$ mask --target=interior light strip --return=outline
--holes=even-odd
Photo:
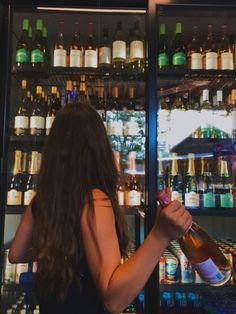
[[[110,13],[131,13],[135,14],[140,13],[145,13],[148,11],[141,9],[114,9],[96,8],[98,9],[90,8],[72,8],[64,7],[66,8],[58,7],[37,7],[37,10],[44,10],[55,11],[74,12],[91,12]]]

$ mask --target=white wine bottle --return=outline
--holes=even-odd
[[[212,286],[221,286],[229,281],[232,275],[232,270],[231,265],[218,246],[214,241],[200,226],[193,222],[191,227],[179,240],[180,246],[182,250],[188,259],[194,267],[201,278],[207,283]],[[169,188],[161,191],[156,195],[161,207],[166,207],[171,201],[171,194]]]

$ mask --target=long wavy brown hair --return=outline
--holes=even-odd
[[[121,254],[125,253],[128,243],[127,229],[123,214],[119,209],[116,193],[117,171],[112,150],[101,118],[92,106],[82,103],[75,104],[68,104],[58,112],[53,124],[43,152],[43,157],[38,179],[37,192],[32,204],[34,220],[34,227],[33,244],[36,250],[38,266],[37,275],[37,287],[41,294],[46,296],[53,295],[61,299],[65,298],[68,288],[76,277],[80,263],[84,257],[84,251],[80,224],[82,211],[87,201],[92,214],[93,212],[92,188],[98,188],[105,192],[111,201],[115,217],[117,233],[120,246]]]

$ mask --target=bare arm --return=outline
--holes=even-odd
[[[121,259],[115,227],[115,221],[110,202],[104,193],[98,190],[94,190],[95,217],[89,226],[88,217],[88,210],[86,207],[82,216],[82,232],[86,255],[90,270],[96,285],[101,295],[105,307],[113,314],[120,313],[136,296],[144,286],[153,270],[157,264],[163,252],[168,245],[170,240],[178,238],[185,232],[191,223],[191,217],[181,204],[177,201],[173,202],[159,215],[153,228],[143,243],[131,258],[121,265]]]
[[[23,215],[20,223],[18,227],[12,243],[10,249],[8,258],[11,263],[20,263],[29,262],[34,260],[35,255],[34,251],[32,247],[32,242],[33,222],[33,218],[32,213],[31,206],[27,206],[25,211]]]

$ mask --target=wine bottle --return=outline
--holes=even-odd
[[[70,46],[70,67],[81,67],[82,65],[82,47],[80,41],[79,28],[79,24],[77,21],[74,26],[75,28],[74,33]]]
[[[134,37],[134,29],[132,28],[129,29],[129,34],[128,38],[126,42],[126,53],[125,68],[130,69],[131,67],[130,49],[130,44],[132,41]]]
[[[103,86],[98,89],[98,96],[97,107],[96,105],[97,109],[97,110],[102,119],[105,126],[106,128],[106,117],[107,105],[105,97],[105,93],[104,88]]]
[[[36,193],[38,167],[38,163],[37,158],[38,152],[36,151],[32,151],[31,154],[31,162],[30,166],[28,179],[26,185],[26,187],[24,193],[24,205],[29,205],[31,202]]]
[[[122,23],[119,21],[117,24],[116,30],[114,36],[112,44],[112,65],[114,68],[118,68],[122,69],[125,68],[126,54],[126,42],[122,27]]]
[[[24,18],[22,28],[22,32],[20,38],[17,43],[16,50],[16,65],[17,67],[21,67],[26,64],[30,62],[30,55],[29,38],[28,34],[29,30],[29,20]]]
[[[178,68],[184,68],[186,64],[186,56],[185,47],[183,42],[182,33],[182,24],[180,23],[176,23],[175,33],[175,37],[172,46],[172,67],[177,69]]]
[[[194,267],[202,279],[210,285],[213,286],[221,286],[229,281],[231,277],[232,273],[232,269],[230,264],[218,246],[212,238],[197,224],[193,222],[191,227],[179,240],[180,246],[183,252]],[[157,197],[161,207],[165,207],[171,202],[171,198],[170,191],[165,190],[158,193]]]
[[[132,40],[131,38],[130,47],[130,56],[131,68],[138,71],[139,72],[143,72],[144,70],[144,44],[140,29],[139,22],[140,21],[135,21],[134,30],[134,34]]]
[[[22,193],[23,187],[22,183],[21,170],[21,161],[22,153],[19,149],[15,151],[14,160],[14,165],[12,175],[9,181],[8,187],[7,198],[7,205],[18,205],[18,206],[22,204]]]
[[[191,41],[187,48],[187,67],[191,69],[202,69],[203,65],[202,60],[202,48],[200,40],[198,38],[198,30],[197,26],[193,26],[193,36]]]
[[[66,83],[66,104],[73,102],[73,82],[71,80],[67,80]]]
[[[120,206],[124,206],[124,195],[125,187],[122,180],[122,176],[120,162],[120,153],[118,151],[114,151],[114,153],[116,165],[118,172],[117,190],[117,193],[118,203]]]
[[[81,75],[80,77],[79,90],[78,98],[79,102],[86,103],[88,102],[88,96],[87,92],[86,79],[85,75]]]
[[[88,24],[88,35],[84,50],[84,66],[87,67],[97,68],[98,64],[98,56],[97,47],[95,41],[95,37],[94,33],[93,24],[94,23],[90,22]]]
[[[210,164],[208,160],[205,160],[202,156],[201,161],[201,171],[200,176],[198,180],[198,190],[200,203],[200,207],[203,209],[208,208],[215,208],[216,204],[215,192],[215,188],[212,177],[212,173],[210,168]]]
[[[43,27],[43,21],[42,19],[38,19],[36,23],[36,32],[35,36],[31,53],[31,63],[33,67],[41,67],[43,66],[45,61],[44,50],[42,33]]]
[[[233,58],[232,46],[229,40],[229,38],[227,32],[227,27],[228,26],[224,25],[222,27],[222,33],[220,42],[219,47],[218,53],[219,61],[218,68],[222,70],[232,70],[234,69]]]
[[[172,153],[171,156],[172,157],[171,162],[171,167],[170,171],[168,187],[169,185],[171,192],[171,200],[179,200],[182,204],[183,200],[183,192],[181,186],[182,188],[182,180],[180,172],[179,174],[178,163],[178,159],[177,153]]]
[[[48,99],[48,105],[46,119],[46,135],[49,135],[52,125],[53,122],[55,118],[57,110],[55,105],[56,103],[57,88],[54,86],[52,86],[51,89],[51,94],[49,98]]]
[[[174,110],[174,109],[183,111],[184,109],[185,111],[185,106],[182,100],[182,98],[177,87],[176,86],[175,98],[172,104],[171,109]]]
[[[199,208],[199,195],[197,187],[197,180],[195,172],[194,154],[190,153],[188,155],[188,167],[185,185],[185,192],[184,196],[185,200],[185,206],[189,208],[190,209],[195,209]]]
[[[160,69],[169,67],[169,54],[166,37],[165,24],[160,24],[159,36],[158,51],[158,66]]]
[[[117,86],[114,86],[112,90],[112,100],[109,106],[109,108],[112,112],[112,119],[108,125],[108,127],[107,131],[109,135],[120,136],[124,135],[123,134],[123,123],[121,119],[119,119],[118,112],[121,106],[119,100],[119,90]]]
[[[125,186],[125,195],[124,193],[125,201],[125,205],[128,207],[139,207],[141,204],[141,186],[138,181],[136,177],[136,153],[133,151],[129,153],[128,158],[128,169],[129,167],[128,174],[128,179]]]
[[[234,206],[234,199],[233,194],[232,183],[230,179],[228,169],[228,165],[226,160],[221,159],[220,162],[220,180],[217,190],[218,201],[220,208],[233,208]]]
[[[45,126],[45,120],[44,105],[44,101],[42,97],[42,87],[40,86],[36,86],[36,96],[33,103],[33,108],[30,119],[30,135],[42,135],[44,134]]]
[[[53,66],[56,67],[66,67],[67,65],[67,53],[65,48],[64,39],[64,21],[60,21],[59,24],[59,31],[57,36],[57,40],[55,44],[54,53],[54,59]]]
[[[110,67],[111,65],[111,45],[109,39],[109,35],[108,28],[104,28],[103,31],[103,36],[102,41],[99,47],[99,57],[98,66],[101,67]]]
[[[212,30],[212,25],[208,25],[207,39],[206,40],[203,44],[203,68],[207,70],[216,69],[216,70],[218,69],[217,54],[217,50],[215,41],[213,37]]]
[[[46,66],[50,66],[51,64],[51,59],[50,52],[48,44],[47,35],[47,28],[45,27],[43,27],[42,36],[43,48],[45,63],[44,61],[45,65]]]
[[[28,131],[29,127],[29,120],[28,103],[27,92],[26,90],[27,84],[26,80],[22,80],[21,91],[20,103],[15,116],[14,123],[14,133],[18,136],[26,135]]]

